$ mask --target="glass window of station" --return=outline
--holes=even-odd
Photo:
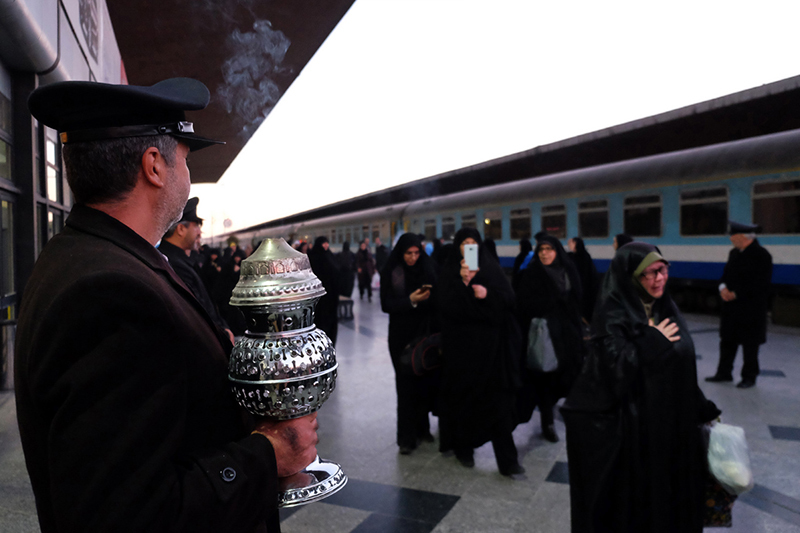
[[[452,241],[454,238],[456,232],[455,227],[455,218],[452,216],[442,217],[442,237],[447,241]]]
[[[531,212],[530,208],[519,208],[510,210],[510,236],[512,240],[530,239],[532,234],[531,227]]]
[[[567,221],[567,216],[565,204],[559,204],[557,205],[542,206],[541,226],[543,231],[559,239],[566,239],[567,231],[566,227]]]
[[[66,185],[61,164],[61,148],[56,131],[50,128],[39,125],[39,141],[36,145],[36,170],[38,177],[36,181],[36,188],[37,198],[36,211],[38,234],[38,253],[42,250],[47,241],[62,230],[72,202],[71,192]]]
[[[662,208],[660,195],[644,195],[642,196],[633,196],[625,198],[624,205],[624,232],[629,235],[633,236],[648,237],[656,237],[661,235],[661,216]]]
[[[756,183],[753,188],[753,222],[761,226],[763,234],[800,234],[800,180],[791,180]]]
[[[728,191],[726,187],[717,187],[718,188],[684,190],[680,194],[680,225],[681,235],[686,236],[725,235],[727,229],[728,213]]]
[[[578,203],[578,214],[579,236],[582,238],[606,238],[609,234],[609,216],[608,201],[604,199],[583,201]]]
[[[16,290],[15,285],[15,260],[16,256],[14,235],[15,227],[15,203],[14,178],[12,161],[13,131],[12,121],[11,86],[10,77],[0,64],[0,320],[10,320],[15,319]],[[6,187],[8,192],[3,191]]]
[[[0,319],[10,320],[15,318],[15,305],[16,301],[15,278],[14,225],[14,202],[3,199],[0,203],[0,251],[2,259],[0,259]]]
[[[502,237],[502,212],[499,210],[494,210],[492,211],[485,211],[484,216],[484,239],[500,240]]]
[[[11,102],[8,96],[2,91],[0,91],[0,178],[7,180],[13,183],[14,179],[12,171],[12,123],[11,125],[12,115]]]

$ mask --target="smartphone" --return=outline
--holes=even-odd
[[[427,292],[431,290],[432,286],[433,285],[427,284],[425,284],[421,286],[421,290],[424,292]]]
[[[464,258],[468,268],[470,271],[474,271],[478,270],[478,244],[464,244]]]

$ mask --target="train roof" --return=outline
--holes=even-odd
[[[253,226],[232,233],[243,233],[365,210],[380,209],[425,198],[451,194],[496,184],[506,183],[668,153],[752,138],[800,128],[800,75],[790,78],[674,110],[534,148],[521,152],[425,178]]]

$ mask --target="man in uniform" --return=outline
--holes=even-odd
[[[758,353],[760,344],[766,343],[767,317],[772,269],[772,258],[768,251],[760,246],[755,234],[760,228],[756,225],[749,225],[730,221],[729,226],[730,239],[734,247],[729,254],[728,262],[725,266],[719,289],[722,300],[720,328],[720,357],[716,374],[705,379],[710,382],[728,382],[733,380],[733,365],[738,346],[742,345],[744,363],[741,372],[742,381],[736,386],[740,388],[749,388],[754,386],[759,372]]]
[[[180,77],[144,87],[66,81],[36,89],[29,99],[29,109],[40,122],[60,131],[66,174],[76,202],[62,232],[45,245],[23,294],[17,333],[15,380],[18,423],[42,532],[220,532],[279,531],[277,479],[298,472],[315,458],[316,415],[281,422],[255,421],[235,403],[227,381],[227,357],[232,347],[227,334],[218,328],[154,245],[181,216],[190,190],[187,153],[217,143],[195,135],[183,111],[204,109],[210,97],[206,87],[197,81]]]
[[[185,207],[180,221],[167,230],[158,247],[159,251],[166,256],[172,268],[198,300],[217,326],[226,331],[231,342],[234,343],[234,335],[217,310],[200,275],[199,269],[194,264],[189,255],[192,251],[198,251],[203,219],[197,216],[196,210],[200,199],[196,197],[189,199]]]

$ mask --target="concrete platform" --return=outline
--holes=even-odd
[[[325,501],[281,512],[284,533],[378,532],[383,533],[433,533],[512,532],[565,533],[570,532],[568,470],[562,421],[555,422],[562,441],[554,445],[542,439],[537,414],[530,423],[517,427],[514,436],[526,474],[511,479],[499,475],[490,444],[475,451],[475,469],[462,468],[454,456],[440,455],[437,443],[424,443],[409,456],[399,455],[395,440],[396,397],[387,344],[388,319],[376,301],[354,301],[354,319],[340,322],[338,339],[339,381],[336,391],[320,412],[320,456],[340,463],[351,480],[343,490]],[[734,506],[732,533],[800,533],[800,329],[772,327],[760,358],[762,373],[755,388],[741,391],[732,384],[707,384],[701,379],[715,372],[718,350],[717,320],[690,314],[688,323],[699,355],[697,363],[701,389],[723,410],[723,421],[744,427],[748,438],[757,488],[740,498]],[[11,533],[39,531],[16,426],[13,392],[0,392],[0,531]],[[436,419],[432,417],[432,432],[437,433]],[[739,354],[735,372],[742,368]]]

